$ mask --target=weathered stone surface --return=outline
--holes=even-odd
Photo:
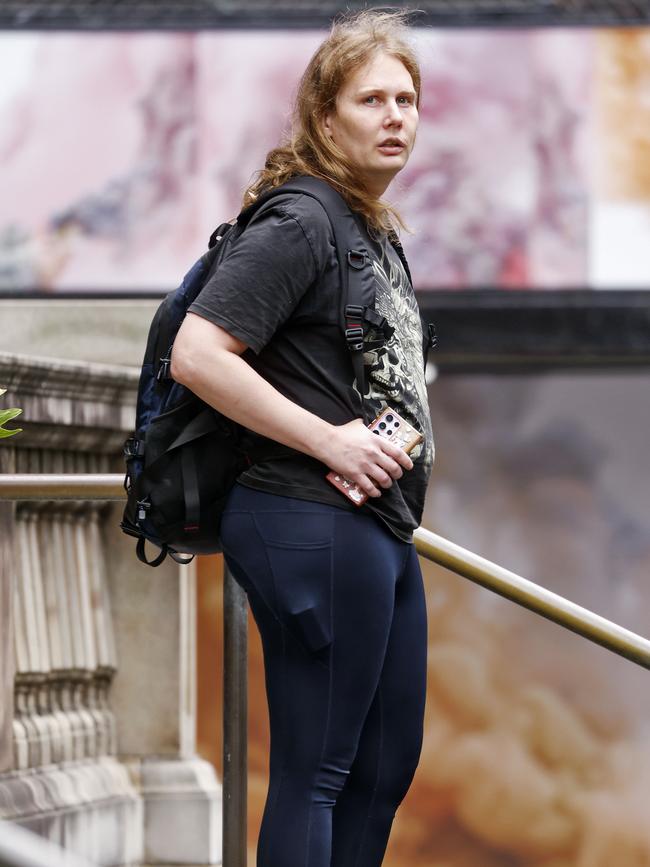
[[[108,573],[108,586],[116,638],[117,670],[111,689],[111,704],[116,712],[119,748],[122,754],[141,757],[149,752],[164,756],[177,756],[181,747],[179,698],[181,686],[179,662],[180,651],[179,566],[170,559],[154,569],[140,563],[135,557],[135,541],[124,536],[118,525],[121,506],[116,503],[103,527],[106,549],[111,552]]]
[[[81,501],[0,503],[0,819],[9,819],[87,858],[100,867],[116,867],[142,861],[145,835],[148,857],[181,863],[218,863],[221,851],[220,789],[213,768],[195,757],[195,569],[170,562],[154,570],[137,562],[133,540],[118,529],[123,504],[108,505]],[[8,390],[8,404],[23,407],[22,434],[0,451],[0,470],[24,473],[102,473],[121,469],[120,446],[133,427],[138,372],[125,367],[0,354],[0,381]]]
[[[85,858],[98,867],[111,867],[140,862],[142,850],[142,803],[125,767],[114,758],[105,757],[100,760],[80,763],[69,763],[37,769],[26,775],[17,773],[0,776],[0,820],[7,820],[42,836],[67,850]]]
[[[2,398],[6,406],[19,406],[24,410],[19,422],[24,431],[20,436],[20,448],[49,447],[67,451],[108,453],[119,456],[121,443],[134,424],[134,410],[139,371],[124,367],[80,362],[63,362],[55,359],[37,358],[0,352],[0,381],[8,393]]]
[[[32,358],[56,359],[91,362],[119,366],[140,366],[149,326],[160,299],[124,300],[116,299],[91,301],[57,298],[53,299],[0,299],[0,319],[3,323],[2,345],[4,351],[26,355]]]
[[[213,766],[202,760],[164,761],[148,759],[141,766],[141,790],[144,801],[144,857],[148,862],[167,865],[185,863],[206,865],[220,863],[222,846],[221,801],[221,787],[217,780]]]
[[[13,682],[14,678],[13,633],[13,621],[11,613],[14,585],[14,576],[11,525],[12,521],[12,505],[0,502],[0,772],[9,769],[12,765]]]

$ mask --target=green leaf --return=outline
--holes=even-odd
[[[23,429],[8,429],[4,427],[5,424],[15,418],[22,413],[22,409],[14,408],[4,410],[0,410],[0,438],[6,438],[21,432]],[[0,390],[0,394],[5,392],[5,390]]]

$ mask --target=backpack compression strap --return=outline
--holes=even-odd
[[[194,559],[194,555],[184,556],[174,551],[164,544],[160,547],[160,552],[153,560],[149,560],[146,555],[145,548],[146,539],[143,535],[139,535],[136,547],[136,555],[141,562],[152,567],[158,567],[168,555],[176,562],[181,565],[187,565]]]
[[[365,417],[363,397],[366,391],[366,384],[363,357],[364,350],[377,348],[382,345],[392,336],[394,329],[374,308],[375,296],[375,279],[371,260],[366,250],[357,219],[341,195],[324,180],[311,176],[300,176],[289,180],[284,184],[263,194],[259,199],[240,214],[237,222],[244,227],[261,206],[277,195],[288,193],[301,193],[316,199],[326,212],[333,230],[342,282],[342,302],[341,319],[358,387],[362,396],[361,405],[362,413]],[[372,341],[364,340],[364,322],[370,324],[380,336]]]

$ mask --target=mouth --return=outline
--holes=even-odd
[[[395,155],[401,153],[406,147],[406,143],[398,138],[392,137],[386,139],[377,146],[384,153],[388,155]]]

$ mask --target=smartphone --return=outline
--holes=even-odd
[[[424,439],[421,433],[415,429],[412,425],[404,420],[396,411],[386,407],[368,427],[374,433],[389,440],[401,448],[408,454]],[[369,498],[367,494],[359,488],[357,484],[330,470],[325,478],[352,502],[357,506],[362,506]]]

